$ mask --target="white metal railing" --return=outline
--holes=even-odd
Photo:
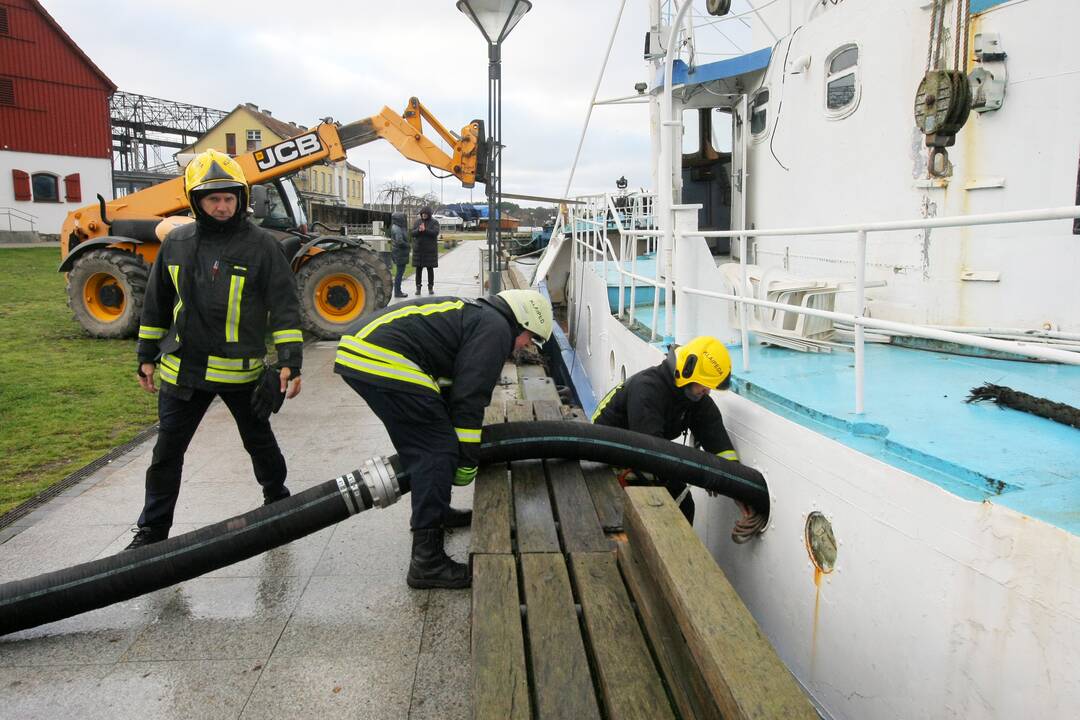
[[[0,208],[0,213],[7,216],[8,231],[14,231],[12,224],[13,219],[29,224],[29,231],[35,231],[35,226],[38,219],[36,216],[18,209],[9,207],[5,208]]]
[[[574,243],[579,250],[573,256],[583,262],[587,256],[603,266],[603,278],[607,279],[607,258],[615,262],[620,281],[618,316],[622,319],[625,307],[625,285],[628,278],[632,299],[636,282],[654,287],[652,337],[655,341],[661,287],[689,295],[731,301],[739,308],[743,371],[749,371],[749,325],[746,314],[747,306],[756,306],[833,320],[853,325],[855,329],[855,413],[864,412],[865,329],[869,328],[1069,364],[1080,364],[1080,353],[1045,346],[1037,341],[991,338],[963,330],[889,321],[865,316],[866,264],[867,237],[870,233],[903,230],[917,230],[1072,219],[1080,217],[1080,206],[962,216],[796,228],[717,231],[673,232],[676,248],[683,238],[737,238],[740,244],[741,294],[732,294],[682,286],[675,277],[661,278],[661,263],[658,255],[656,277],[648,278],[637,273],[634,264],[637,255],[636,238],[645,238],[654,244],[664,231],[656,227],[623,229],[620,215],[609,197],[604,195],[606,208],[598,216],[594,201],[585,206],[594,218],[577,217],[591,228],[588,233],[579,233],[575,224]],[[843,313],[781,303],[751,297],[747,273],[747,237],[812,236],[854,234],[856,243],[855,313]],[[608,214],[617,219],[616,228],[620,235],[620,252],[616,253],[607,236]],[[631,255],[631,270],[626,270],[623,264],[628,251]],[[669,296],[666,300],[669,311],[674,297]],[[670,311],[665,334],[670,335]],[[576,213],[572,208],[569,216],[573,224]]]

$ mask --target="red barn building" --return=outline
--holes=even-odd
[[[111,157],[111,135],[109,99],[117,87],[89,58],[36,0],[0,0],[0,230],[36,230],[43,233],[57,233],[68,211],[91,202],[97,193],[112,198]]]

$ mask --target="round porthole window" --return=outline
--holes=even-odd
[[[837,544],[830,521],[820,512],[814,511],[809,514],[806,521],[805,540],[808,552],[812,561],[816,567],[824,573],[830,573],[834,568],[837,556]]]

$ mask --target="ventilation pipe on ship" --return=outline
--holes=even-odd
[[[408,474],[402,471],[396,456],[370,458],[360,468],[268,506],[151,545],[24,580],[0,585],[0,634],[6,634],[61,619],[145,594],[251,557],[317,531],[373,507],[385,508],[410,490]],[[767,515],[769,499],[762,475],[753,469],[692,448],[621,429],[571,422],[526,422],[485,426],[478,458],[482,464],[548,458],[594,461],[664,475],[677,475],[688,483],[744,502]]]

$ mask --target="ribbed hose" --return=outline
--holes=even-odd
[[[0,585],[0,635],[44,624],[145,594],[254,556],[317,531],[374,506],[385,507],[409,490],[408,475],[400,471],[396,456],[369,460],[362,468],[272,504],[165,541],[24,580]],[[479,454],[482,464],[548,457],[596,461],[664,475],[677,475],[685,482],[738,499],[767,512],[768,498],[761,475],[750,468],[689,448],[652,437],[606,427],[567,422],[535,422],[492,425],[485,428]]]

